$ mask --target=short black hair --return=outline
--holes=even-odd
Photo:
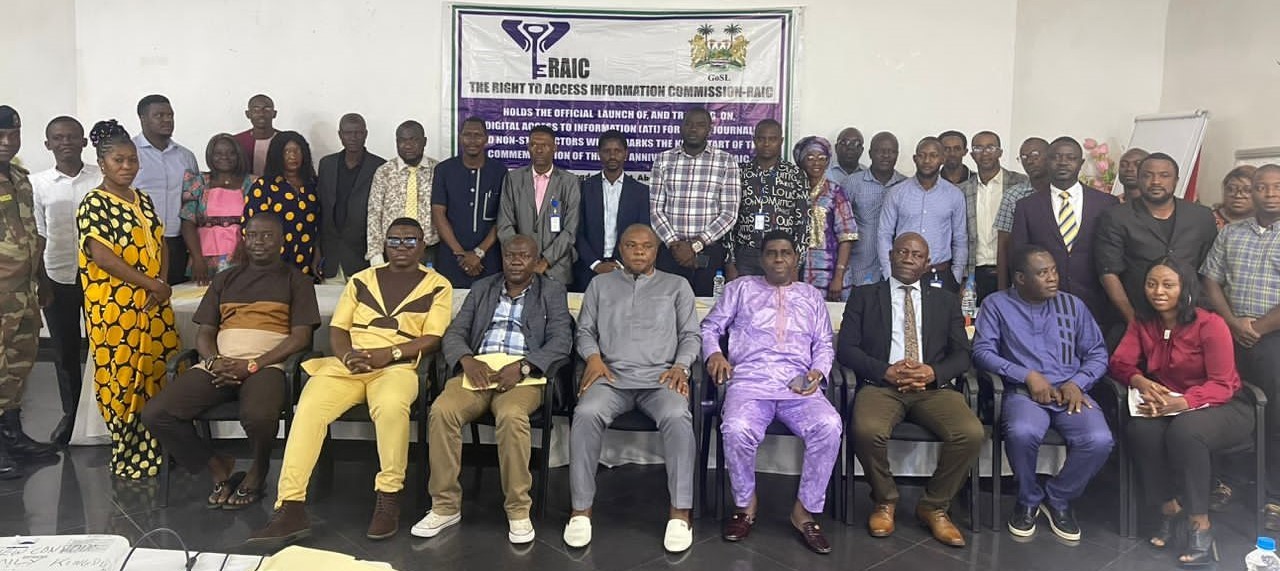
[[[974,135],[975,141],[977,137],[984,135],[989,135],[995,138],[997,146],[1002,146],[1002,142],[999,135],[992,131],[988,130],[984,130],[979,132]]]
[[[619,142],[624,149],[628,147],[627,136],[622,132],[615,129],[610,129],[601,134],[599,140],[598,147],[602,148],[606,142],[611,140]]]
[[[779,121],[772,118],[766,118],[756,123],[753,129],[753,135],[759,133],[764,127],[777,127],[780,131],[782,127]]]
[[[150,94],[140,99],[137,105],[137,115],[140,117],[144,116],[150,106],[154,104],[170,104],[170,100],[163,95],[157,94]]]
[[[72,123],[83,131],[83,125],[78,120],[70,116],[62,115],[54,118],[47,124],[45,132],[47,138],[48,131],[55,125],[61,123]]]
[[[1156,152],[1150,154],[1141,161],[1139,163],[1138,168],[1140,172],[1142,168],[1148,161],[1157,160],[1166,161],[1173,165],[1175,178],[1179,176],[1179,166],[1176,160],[1168,154],[1161,152]]]
[[[472,115],[464,119],[460,126],[460,130],[469,124],[478,124],[481,128],[481,129],[487,133],[487,125],[486,121],[481,117],[476,115]]]
[[[1063,144],[1070,144],[1078,149],[1080,149],[1083,155],[1083,146],[1075,139],[1069,136],[1060,136],[1052,141],[1049,145],[1050,148]]]
[[[942,147],[941,139],[937,137],[927,136],[919,140],[915,148],[917,153],[921,147],[926,144],[934,144],[938,145],[940,151]]]
[[[255,221],[272,223],[278,228],[283,230],[284,226],[284,222],[281,216],[275,212],[267,211],[253,211],[242,226],[242,230]]]
[[[709,121],[712,117],[711,114],[706,108],[701,106],[697,106],[690,109],[686,110],[683,117],[682,122],[686,121],[693,115],[702,115],[706,116]]]
[[[786,240],[794,251],[796,248],[796,239],[792,234],[784,230],[778,229],[768,231],[764,234],[760,242],[762,251],[769,242],[777,240]]]
[[[406,120],[399,125],[396,129],[396,133],[397,137],[401,130],[412,128],[422,132],[425,138],[425,129],[421,123],[415,120]]]
[[[304,184],[310,185],[316,181],[316,174],[313,164],[311,149],[305,138],[299,133],[295,131],[280,131],[271,141],[269,147],[262,177],[268,184],[277,177],[284,176],[284,161],[283,157],[284,147],[292,141],[301,147],[303,157],[300,173],[304,180]]]
[[[387,228],[388,233],[391,229],[399,226],[404,227],[411,227],[417,229],[420,234],[424,233],[423,227],[417,219],[410,217],[400,217],[393,220]]]
[[[1030,257],[1040,254],[1049,254],[1048,250],[1036,244],[1026,244],[1014,250],[1010,259],[1011,268],[1014,273],[1021,273],[1025,274],[1029,273]]]
[[[942,139],[949,137],[959,137],[962,141],[962,145],[966,147],[968,146],[968,140],[965,135],[961,132],[956,130],[947,130],[938,135],[937,138],[940,143]]]
[[[554,139],[557,136],[555,131],[551,126],[541,124],[533,126],[530,130],[530,136],[532,137],[533,134],[541,133],[546,134],[550,136]]]
[[[1172,257],[1162,257],[1149,265],[1143,275],[1145,284],[1145,276],[1149,275],[1152,269],[1162,266],[1169,268],[1178,275],[1181,288],[1181,294],[1177,302],[1176,322],[1180,324],[1189,324],[1196,321],[1196,310],[1199,306],[1201,301],[1200,281],[1194,268]],[[1159,316],[1144,293],[1133,305],[1138,318],[1144,321],[1159,320]]]

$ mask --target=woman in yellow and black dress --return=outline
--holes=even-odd
[[[87,193],[76,211],[80,245],[79,264],[85,295],[85,308],[95,394],[112,438],[111,471],[118,476],[134,479],[156,476],[162,457],[154,440],[140,421],[141,409],[160,389],[166,375],[166,363],[176,352],[180,344],[169,299],[172,290],[163,280],[168,265],[163,226],[148,195],[131,187],[139,167],[136,148],[124,129],[113,120],[96,123],[90,135],[103,173],[103,184]]]
[[[254,182],[246,198],[243,222],[260,212],[273,212],[284,221],[285,243],[282,249],[282,259],[318,282],[321,278],[320,265],[322,257],[320,251],[320,205],[316,191],[317,179],[308,142],[298,132],[284,130],[274,137],[269,148],[263,176]]]

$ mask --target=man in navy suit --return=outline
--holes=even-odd
[[[574,291],[584,292],[594,276],[611,272],[621,268],[616,257],[621,234],[633,224],[650,225],[649,187],[623,172],[628,154],[626,135],[616,130],[608,130],[599,138],[599,152],[603,171],[584,180],[581,187],[581,214],[575,246],[578,254],[574,267]]]

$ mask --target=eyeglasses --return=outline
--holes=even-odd
[[[1020,154],[1019,160],[1024,162],[1030,160],[1034,159],[1038,159],[1042,157],[1042,153],[1038,151],[1033,151],[1028,153]]]
[[[416,248],[419,243],[419,238],[413,237],[388,237],[385,241],[386,247],[396,249],[402,248],[405,249],[409,249]]]
[[[1253,188],[1247,184],[1228,184],[1225,188],[1227,195],[1242,195],[1249,194]]]
[[[1000,151],[1001,147],[993,145],[987,146],[976,146],[971,148],[971,151],[976,154],[993,154]]]
[[[836,142],[836,146],[841,147],[846,147],[859,148],[863,146],[863,141],[858,139],[841,139]]]

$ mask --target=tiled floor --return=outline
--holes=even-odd
[[[942,571],[967,569],[1036,570],[1139,570],[1176,568],[1172,555],[1153,550],[1142,542],[1117,537],[1113,468],[1107,468],[1076,508],[1086,535],[1078,546],[1058,542],[1042,519],[1039,534],[1028,540],[1016,541],[1005,531],[970,534],[968,549],[942,547],[914,523],[910,508],[900,510],[898,534],[888,539],[869,538],[863,519],[869,507],[865,484],[858,484],[856,525],[827,521],[824,525],[835,551],[822,557],[806,550],[786,520],[796,485],[793,477],[761,476],[761,520],[747,541],[730,544],[719,539],[717,523],[709,516],[695,522],[695,547],[679,556],[664,553],[660,540],[665,523],[665,482],[662,466],[632,466],[601,470],[594,543],[585,550],[568,549],[559,538],[568,512],[567,470],[555,469],[547,518],[536,522],[538,540],[520,549],[508,544],[496,469],[467,468],[462,477],[466,494],[463,523],[430,540],[414,539],[406,530],[421,514],[410,497],[400,535],[378,543],[363,538],[373,501],[373,464],[353,458],[337,462],[335,490],[314,492],[310,508],[315,534],[302,544],[344,552],[366,559],[388,561],[398,569],[594,569],[616,571],[676,568],[718,570],[919,570]],[[0,482],[0,534],[110,533],[136,539],[145,531],[164,526],[178,531],[191,548],[204,551],[245,553],[239,542],[267,521],[270,507],[262,504],[240,512],[208,511],[202,505],[209,484],[202,477],[176,476],[169,508],[158,508],[156,483],[117,483],[107,474],[105,448],[74,448],[59,461],[20,480]],[[24,417],[31,434],[47,435],[58,415],[52,368],[41,362],[29,385]],[[1243,569],[1243,557],[1252,546],[1252,519],[1241,505],[1215,519],[1223,561],[1221,569]],[[921,491],[915,484],[904,485],[904,506],[911,506]],[[354,455],[372,459],[372,447]],[[172,548],[171,540],[161,539],[157,545]],[[1012,508],[1012,497],[1005,497],[1004,510]],[[967,516],[957,509],[957,519],[964,522]]]

